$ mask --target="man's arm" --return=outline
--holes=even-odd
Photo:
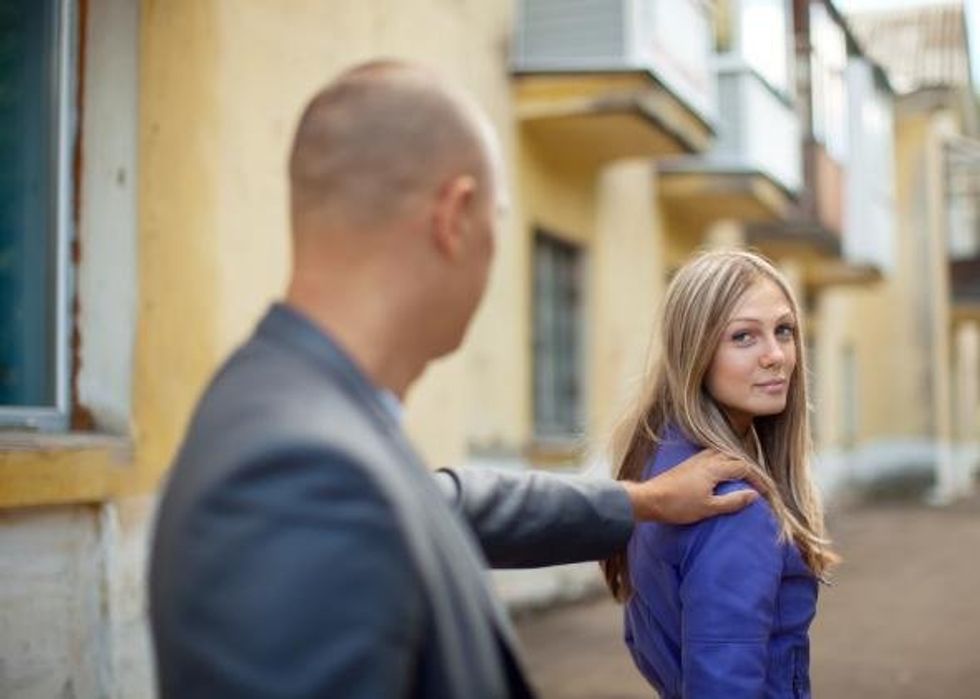
[[[497,470],[484,468],[442,469],[435,476],[446,497],[468,522],[479,540],[487,558],[494,567],[533,567],[602,559],[625,547],[635,521],[657,521],[681,524],[740,509],[758,497],[752,490],[715,496],[714,489],[720,482],[747,477],[747,467],[740,462],[705,451],[687,460],[669,472],[643,483],[620,482],[607,479],[557,475],[539,472]]]
[[[476,535],[492,567],[505,568],[533,567],[594,560],[605,557],[625,545],[632,531],[634,518],[629,495],[621,485],[612,480],[559,475],[540,472],[469,467],[455,470],[444,469],[436,473],[437,481],[454,508],[462,514]]]

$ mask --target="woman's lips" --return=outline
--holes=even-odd
[[[772,394],[778,394],[784,392],[787,386],[787,381],[783,379],[777,379],[756,384],[757,388],[765,393]]]

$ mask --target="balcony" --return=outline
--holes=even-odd
[[[800,126],[793,105],[785,94],[771,85],[747,63],[732,56],[717,59],[716,68],[720,119],[716,141],[708,152],[701,156],[672,159],[657,165],[661,176],[661,194],[667,206],[678,211],[685,219],[703,227],[717,219],[728,218],[747,223],[783,220],[790,215],[795,198],[802,184],[802,169],[800,153]]]
[[[567,151],[571,143],[582,157],[604,160],[627,157],[653,157],[702,152],[710,146],[716,105],[710,68],[711,46],[710,4],[702,0],[520,0],[518,10],[513,67],[518,117],[525,132],[535,139]]]
[[[815,91],[814,98],[826,97],[829,103],[814,108],[822,117],[823,128],[804,142],[807,184],[798,215],[777,227],[759,227],[753,231],[750,241],[770,252],[793,245],[806,251],[812,260],[807,269],[808,283],[814,286],[853,285],[873,282],[893,268],[895,254],[894,133],[891,90],[881,70],[860,55],[850,55],[839,83],[839,91],[828,89],[834,82],[827,78],[823,89]]]
[[[804,257],[807,285],[817,286],[865,284],[876,281],[893,267],[895,254],[895,220],[893,93],[882,70],[862,55],[855,42],[849,41],[846,26],[831,5],[821,0],[796,3],[797,65],[808,67],[799,73],[799,98],[809,116],[801,143],[804,175],[795,213],[785,222],[755,226],[750,232],[749,242],[776,256],[791,251]]]

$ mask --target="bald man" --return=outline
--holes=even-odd
[[[429,362],[458,348],[486,285],[498,218],[506,208],[499,153],[486,119],[466,98],[421,68],[397,63],[374,63],[347,71],[313,98],[299,123],[289,164],[294,262],[287,297],[269,310],[252,335],[217,372],[196,410],[161,501],[151,561],[150,607],[161,698],[350,697],[369,699],[412,697],[472,699],[532,696],[506,616],[487,585],[484,567],[547,565],[605,558],[625,546],[637,518],[684,523],[747,505],[752,494],[712,495],[718,481],[746,476],[742,465],[705,454],[644,485],[475,469],[430,473],[401,429],[401,401]]]

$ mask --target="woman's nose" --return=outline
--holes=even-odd
[[[785,349],[775,337],[767,339],[765,350],[761,358],[761,363],[764,368],[770,368],[782,365],[785,360]]]

